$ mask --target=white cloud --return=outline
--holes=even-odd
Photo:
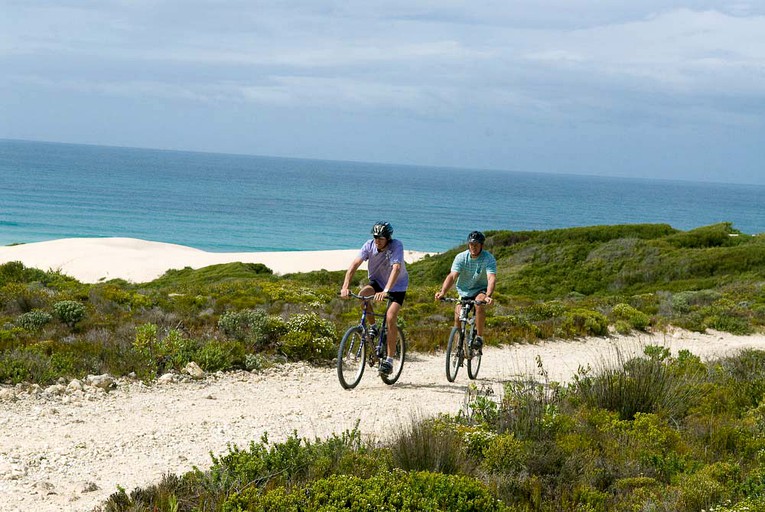
[[[555,68],[565,75],[568,71],[585,72],[591,74],[593,81],[600,79],[609,83],[618,82],[632,88],[661,89],[685,94],[700,93],[729,93],[765,94],[765,16],[742,18],[712,11],[706,12],[675,10],[651,17],[645,20],[557,34],[552,43],[540,44],[524,55],[525,59]]]
[[[605,132],[644,127],[642,123],[700,131],[706,126],[762,126],[765,111],[765,6],[760,2],[717,0],[618,0],[594,3],[590,0],[515,0],[506,3],[495,0],[369,0],[345,3],[337,0],[231,1],[196,0],[31,2],[7,0],[0,26],[0,104],[28,94],[36,101],[49,97],[53,103],[74,93],[118,108],[124,98],[149,99],[170,116],[184,117],[172,109],[212,108],[219,118],[252,118],[270,107],[274,119],[297,118],[307,107],[331,120],[335,115],[370,126],[395,122],[451,131],[450,153],[461,144],[470,145],[474,129],[513,133],[533,123],[538,133],[590,124]]]

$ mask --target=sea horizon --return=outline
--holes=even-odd
[[[257,252],[322,250],[357,248],[369,237],[369,227],[378,220],[389,220],[408,251],[442,252],[461,244],[468,232],[475,229],[524,231],[613,224],[662,223],[684,230],[727,221],[748,235],[765,232],[765,185],[749,184],[445,167],[266,156],[0,139],[0,244],[28,243],[66,238],[125,237],[187,246],[212,252]]]

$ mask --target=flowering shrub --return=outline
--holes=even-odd
[[[291,317],[286,323],[287,333],[280,339],[280,348],[289,359],[313,361],[328,359],[334,355],[338,336],[334,324],[327,320],[323,319],[313,312],[308,314],[298,314]]]
[[[52,320],[52,315],[42,310],[37,309],[21,314],[16,320],[16,325],[28,331],[37,331]]]
[[[56,302],[53,306],[54,312],[59,319],[70,327],[73,328],[75,324],[82,320],[85,313],[85,306],[79,302],[70,300]]]

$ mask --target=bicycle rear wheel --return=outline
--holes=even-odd
[[[360,382],[365,368],[366,352],[366,345],[362,337],[363,331],[360,326],[354,326],[347,330],[342,339],[338,350],[337,365],[337,371],[340,384],[345,389],[353,389]]]
[[[472,349],[472,343],[476,335],[475,327],[471,325],[472,326],[468,326],[468,330],[466,334],[468,357],[467,368],[469,379],[476,379],[480,368],[482,355]]]
[[[396,352],[393,358],[393,370],[390,375],[380,374],[382,381],[390,386],[395,383],[400,377],[404,364],[406,353],[406,342],[404,332],[399,328],[397,328],[396,348]]]
[[[460,366],[462,365],[464,357],[461,348],[461,330],[457,327],[453,327],[450,334],[446,352],[446,374],[448,382],[454,382]]]

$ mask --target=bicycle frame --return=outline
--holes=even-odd
[[[446,352],[446,373],[448,382],[453,382],[465,359],[467,360],[468,375],[470,379],[476,379],[480,367],[482,355],[479,350],[474,352],[472,347],[474,340],[477,335],[476,324],[476,305],[486,304],[486,302],[469,299],[440,298],[444,302],[452,302],[460,304],[458,319],[458,326],[453,327],[448,340]]]
[[[342,339],[338,350],[337,367],[338,377],[341,384],[345,389],[353,389],[360,381],[367,363],[371,368],[378,364],[382,358],[387,357],[388,352],[387,341],[388,334],[387,313],[392,301],[389,295],[388,300],[376,341],[368,334],[367,315],[373,311],[370,303],[375,295],[365,296],[350,293],[351,297],[357,298],[363,302],[362,313],[359,324],[349,327]],[[393,363],[394,371],[389,375],[380,372],[380,377],[386,384],[391,385],[397,381],[401,373],[405,357],[406,347],[406,340],[402,330],[396,325],[396,350]]]
[[[374,345],[376,360],[371,356],[368,362],[370,366],[374,366],[381,358],[387,356],[387,311],[392,301],[388,296],[387,304],[379,331],[378,336],[378,343]],[[368,314],[368,310],[372,310],[370,303],[374,299],[374,295],[368,296],[361,296],[351,292],[349,296],[362,300],[363,303],[361,319],[359,325],[363,331],[362,338],[363,342],[375,341],[369,338],[366,319]]]

